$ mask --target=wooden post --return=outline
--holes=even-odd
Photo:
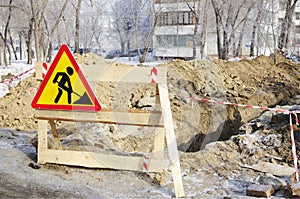
[[[37,80],[42,80],[42,64],[44,63],[40,62],[36,62],[34,63],[35,69],[35,76]]]
[[[165,129],[157,129],[159,130],[155,131],[154,146],[153,152],[154,154],[154,158],[157,159],[163,160],[164,158],[164,154],[165,138]],[[163,164],[163,161],[162,162]]]
[[[166,84],[158,84],[158,87],[160,100],[162,111],[164,121],[164,125],[166,130],[166,139],[170,163],[171,170],[174,184],[175,194],[176,197],[184,197],[184,191],[182,179],[181,172],[179,157],[176,139],[174,131],[174,127],[173,122],[171,108],[169,98],[168,89]]]
[[[47,162],[41,157],[43,152],[43,151],[48,149],[47,134],[47,121],[45,120],[39,120],[38,123],[38,148],[37,161],[39,164],[43,164]]]
[[[49,123],[51,127],[54,140],[54,143],[56,148],[61,150],[63,149],[58,135],[54,120],[49,120]]]

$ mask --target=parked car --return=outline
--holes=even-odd
[[[90,51],[94,54],[99,55],[105,57],[106,55],[105,49],[104,51],[102,48],[94,48]]]
[[[130,57],[134,57],[139,55],[138,50],[139,49],[133,49],[135,50],[130,50],[129,53],[126,54],[129,54]],[[141,55],[142,54],[145,52],[146,48],[141,48],[140,51]],[[147,54],[148,53],[149,53],[153,52],[153,48],[148,48]]]
[[[123,50],[112,50],[108,52],[105,58],[108,59],[112,59],[116,57],[123,57],[124,55],[122,51]]]
[[[87,48],[79,48],[79,53],[80,55],[91,52],[91,49]],[[74,48],[74,52],[75,54],[75,50]]]

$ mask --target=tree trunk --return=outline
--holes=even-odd
[[[75,53],[79,53],[80,52],[79,45],[79,39],[80,23],[80,16],[81,4],[82,0],[78,0],[77,2],[75,23]]]
[[[52,54],[53,46],[52,48],[52,43],[51,41],[46,50],[47,51],[46,62],[50,63],[52,58]]]
[[[279,50],[283,51],[283,49],[288,47],[289,34],[287,33],[291,30],[290,29],[292,21],[292,17],[294,13],[295,8],[298,1],[299,0],[287,0],[286,3],[286,11],[284,19],[281,26],[281,32],[278,41],[278,46]]]
[[[3,55],[2,51],[4,50],[3,47],[3,43],[4,42],[0,42],[0,65],[4,64],[3,63]],[[3,36],[1,32],[0,31],[0,35],[1,41],[3,41]]]
[[[219,59],[222,59],[223,55],[223,51],[221,41],[221,22],[219,8],[217,6],[215,1],[213,0],[212,1],[212,3],[215,15],[216,25],[217,42],[217,46],[218,56]]]
[[[3,49],[2,42],[0,42],[0,65],[2,65],[2,51]]]
[[[196,59],[197,53],[197,42],[198,36],[197,38],[198,33],[199,19],[199,15],[198,17],[195,11],[193,14],[194,15],[196,20],[195,21],[194,31],[193,36],[193,57],[191,58]]]
[[[22,55],[23,57],[22,52],[23,50],[22,45],[22,41],[23,43],[22,38],[22,34],[23,33],[19,32],[19,57],[21,61],[23,59]]]
[[[11,65],[12,64],[12,60],[11,49],[9,46],[10,45],[7,45],[8,55],[9,59],[8,57],[8,65]]]
[[[33,0],[30,0],[31,8],[31,13],[33,21],[33,30],[35,42],[35,52],[37,61],[42,61],[43,57],[43,51],[42,53],[43,46],[43,42],[44,36],[42,26],[44,22],[46,8],[48,3],[48,0],[39,1],[41,2],[41,6],[37,7],[37,3],[36,5]]]
[[[65,2],[55,22],[55,23],[49,33],[45,47],[44,56],[47,60],[51,60],[49,62],[51,61],[52,53],[52,38],[54,35],[56,28],[57,28],[60,21],[67,6],[68,0],[65,0]],[[45,22],[47,25],[46,21],[45,19]]]
[[[228,59],[229,49],[229,42],[227,38],[228,38],[228,34],[225,29],[223,32],[223,47],[221,59],[226,60]]]
[[[242,29],[239,36],[238,43],[237,47],[236,47],[234,56],[236,57],[240,57],[240,55],[242,51],[242,47],[243,37],[245,35],[243,35],[245,31],[246,25],[246,21],[247,23],[246,19],[243,24]]]
[[[4,51],[3,49],[4,63],[6,67],[8,65],[6,53],[6,48],[9,52],[10,50],[8,44],[7,45],[8,37],[9,25],[11,17],[12,7],[11,8],[12,2],[14,0],[10,0],[9,3],[9,9],[6,23],[4,31],[4,49],[3,47]],[[9,61],[11,64],[11,59]]]
[[[14,45],[12,35],[11,36],[11,31],[9,30],[10,41],[11,47],[13,51],[15,59],[16,60],[18,60],[16,49]]]
[[[256,44],[257,26],[258,27],[259,22],[262,16],[262,13],[261,8],[258,8],[258,12],[254,23],[252,29],[251,37],[250,52],[250,57],[253,57],[254,55],[254,48]]]
[[[238,51],[237,46],[239,46],[235,43],[237,43],[235,38],[235,34],[233,34],[232,37],[233,42],[232,43],[233,55],[234,57],[238,56],[238,52],[236,51]]]
[[[200,58],[202,59],[204,56],[204,49],[206,41],[206,36],[207,20],[207,8],[208,2],[209,1],[205,0],[204,5],[204,9],[203,9],[205,13],[203,14],[202,27],[200,35],[200,50],[199,48],[200,54]]]
[[[144,45],[144,51],[142,55],[141,57],[140,55],[140,63],[144,63],[146,60],[146,59],[150,45],[151,45],[152,39],[155,32],[156,24],[157,26],[158,16],[155,16],[155,17],[154,21],[155,19],[153,26],[152,26],[149,34]]]
[[[27,57],[28,58],[27,60],[27,64],[32,64],[32,40],[33,26],[34,20],[33,17],[30,21],[29,25],[28,34],[28,39],[26,43],[27,43],[27,55],[28,53]]]

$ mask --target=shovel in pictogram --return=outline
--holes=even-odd
[[[72,103],[75,104],[89,105],[93,105],[93,104],[86,92],[84,92],[84,94],[82,96],[76,92],[74,91],[71,92],[80,97],[79,99]]]

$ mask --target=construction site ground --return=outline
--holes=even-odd
[[[299,65],[292,62],[278,55],[269,57],[261,56],[251,60],[247,59],[235,62],[217,60],[213,61],[189,61],[175,60],[159,65],[168,67],[168,86],[175,129],[176,139],[179,151],[184,189],[187,198],[255,198],[246,195],[247,187],[253,184],[275,183],[276,191],[271,198],[290,198],[286,185],[294,180],[294,174],[289,121],[289,115],[273,111],[204,102],[203,98],[235,104],[253,105],[288,110],[298,110],[300,101],[299,81],[300,74]],[[40,83],[33,75],[20,83],[17,87],[11,88],[9,94],[0,99],[0,198],[155,198],[174,198],[174,189],[170,169],[160,173],[147,173],[101,169],[92,169],[53,164],[36,165],[37,121],[34,117],[35,111],[30,104]],[[58,122],[58,132],[64,149],[81,150],[107,150],[119,152],[149,152],[153,143],[153,129],[144,127],[136,127],[91,123]],[[102,107],[117,109],[150,109],[154,107],[156,94],[153,85],[99,83],[93,87]],[[109,64],[119,67],[132,67],[120,63],[109,61],[92,54],[75,57],[81,68],[97,65]],[[299,128],[293,119],[296,147],[300,149],[300,142]],[[51,131],[49,130],[49,148],[53,147],[51,143]],[[300,153],[297,149],[298,157]]]

